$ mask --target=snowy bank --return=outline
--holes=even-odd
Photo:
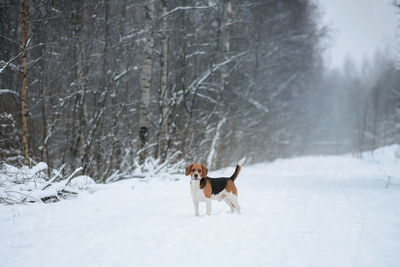
[[[78,194],[79,190],[90,189],[94,183],[93,179],[87,176],[82,176],[74,177],[81,169],[75,170],[72,174],[67,177],[62,177],[61,171],[52,171],[53,176],[49,179],[47,172],[48,167],[46,163],[40,162],[31,168],[24,166],[19,168],[3,163],[0,166],[0,203],[9,204],[15,204],[39,202],[52,202],[71,197]]]

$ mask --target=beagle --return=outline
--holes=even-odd
[[[211,178],[207,176],[208,170],[204,164],[191,164],[186,167],[185,176],[190,175],[191,179],[190,183],[191,185],[191,192],[196,216],[199,216],[199,202],[206,202],[207,215],[211,215],[211,200],[217,200],[219,201],[224,200],[231,209],[232,214],[235,210],[240,214],[240,207],[238,203],[237,190],[236,186],[234,182],[241,170],[245,157],[238,162],[234,173],[231,177]]]

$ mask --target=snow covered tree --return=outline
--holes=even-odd
[[[256,161],[295,154],[304,143],[309,128],[298,121],[298,116],[305,118],[309,113],[302,103],[311,101],[314,88],[310,84],[318,72],[321,52],[320,41],[324,36],[324,29],[318,26],[318,10],[312,1],[295,0],[285,1],[259,0],[246,3],[236,0],[201,1],[187,0],[156,1],[148,0],[141,2],[134,1],[84,0],[45,2],[38,0],[32,0],[29,14],[32,33],[30,37],[26,84],[29,89],[29,150],[31,159],[46,161],[50,168],[58,168],[65,164],[64,171],[69,172],[81,166],[87,174],[102,182],[126,177],[137,168],[145,168],[150,161],[165,166],[190,161],[209,162],[211,168],[224,167],[237,160],[237,154],[246,154],[250,160]],[[0,4],[0,35],[5,44],[0,49],[1,88],[14,92],[1,97],[0,114],[22,133],[22,123],[14,119],[21,116],[18,88],[22,88],[17,61],[23,58],[16,44],[20,39],[18,14],[22,8],[19,1],[3,0]],[[8,138],[1,145],[7,148],[2,155],[10,162],[17,152],[20,161],[24,154],[15,149],[15,143],[22,141]]]

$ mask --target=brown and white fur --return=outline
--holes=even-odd
[[[238,203],[238,195],[237,188],[234,182],[241,170],[245,157],[238,162],[234,174],[230,177],[212,178],[207,176],[208,170],[204,164],[191,164],[187,166],[185,174],[186,176],[190,175],[191,179],[191,192],[196,216],[199,216],[199,202],[206,202],[207,215],[211,215],[211,200],[217,200],[219,201],[224,200],[231,209],[232,214],[235,210],[240,214],[240,207]]]

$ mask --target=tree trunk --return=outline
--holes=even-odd
[[[43,121],[43,138],[41,152],[41,161],[42,161],[46,162],[49,167],[47,170],[48,178],[52,177],[51,176],[51,172],[50,165],[51,167],[50,160],[47,138],[48,132],[47,118],[46,105],[45,96],[46,98],[46,91],[43,86],[42,83],[40,87],[41,91],[41,95],[42,103],[41,110],[41,114]]]
[[[22,140],[24,156],[24,163],[26,166],[30,166],[29,155],[28,132],[28,125],[27,121],[28,113],[27,101],[26,78],[27,73],[26,66],[26,62],[27,54],[26,50],[27,42],[27,0],[23,0],[22,15],[22,50],[22,77],[21,96],[22,118]]]
[[[182,13],[178,26],[180,30],[179,35],[180,33],[181,39],[177,42],[181,45],[178,49],[177,57],[177,69],[182,70],[178,72],[176,71],[175,81],[176,85],[175,90],[173,88],[173,95],[179,95],[179,93],[183,93],[183,102],[186,103],[186,80],[187,72],[186,74],[187,62],[187,50],[188,52],[186,37],[186,25],[187,21],[185,12]],[[172,132],[170,138],[170,147],[173,147],[172,142],[180,141],[180,146],[178,149],[181,153],[178,159],[181,159],[181,156],[184,155],[186,147],[185,145],[186,143],[186,134],[179,133],[179,129],[183,129],[183,126],[187,120],[183,119],[183,120],[178,116],[173,116],[173,125]],[[174,99],[174,109],[173,113],[178,113],[180,108],[184,106],[176,103],[176,99]],[[186,0],[181,0],[181,6],[186,6]],[[180,135],[180,140],[175,137]]]
[[[220,143],[220,137],[223,130],[223,126],[226,120],[226,114],[224,114],[228,111],[224,109],[224,107],[217,106],[217,110],[218,122],[213,140],[211,144],[210,150],[207,161],[208,165],[210,169],[215,169],[217,165],[217,160]],[[230,33],[229,29],[232,22],[232,15],[233,13],[232,8],[232,4],[230,0],[223,0],[223,10],[222,35],[222,52],[224,61],[228,60],[230,56]],[[221,68],[220,73],[220,93],[218,103],[222,103],[222,97],[224,93],[228,78],[229,75],[228,64],[224,64]]]
[[[216,165],[216,159],[215,161],[217,153],[216,149],[217,147],[217,142],[219,141],[221,133],[221,128],[225,122],[226,121],[226,117],[224,115],[219,121],[217,127],[216,126],[216,131],[212,141],[209,154],[207,158],[207,166],[209,166],[209,168],[214,168]]]
[[[397,11],[397,27],[395,36],[397,37],[396,39],[397,53],[396,64],[395,66],[397,71],[400,71],[400,0],[396,0],[393,4],[398,8]]]
[[[230,33],[229,29],[232,22],[232,4],[230,0],[224,0],[223,3],[223,13],[222,34],[222,47],[223,59],[225,60],[229,59],[230,55],[231,48],[230,45]],[[221,79],[220,83],[221,89],[221,95],[225,89],[227,80],[228,78],[228,66],[227,64],[221,67]]]
[[[72,22],[73,31],[72,35],[73,41],[72,43],[73,47],[73,61],[74,65],[73,76],[73,81],[76,87],[77,93],[74,100],[71,117],[72,117],[71,127],[71,132],[69,137],[71,144],[71,159],[73,169],[80,165],[84,167],[83,173],[86,173],[86,163],[84,157],[85,146],[87,133],[87,102],[86,96],[87,90],[86,81],[87,69],[86,52],[87,52],[83,38],[87,32],[85,23],[88,11],[84,8],[82,8],[85,4],[85,0],[81,0],[74,3],[75,10],[73,13]]]
[[[145,20],[145,32],[144,55],[144,60],[141,72],[140,81],[140,91],[141,95],[139,113],[139,163],[143,164],[146,157],[148,153],[146,146],[149,136],[149,128],[150,124],[149,117],[150,91],[151,83],[152,61],[153,35],[152,37],[152,18],[153,14],[154,0],[147,0],[145,4],[146,17]]]
[[[168,24],[167,20],[167,16],[164,16],[161,23],[160,32],[160,43],[161,48],[160,59],[160,110],[161,119],[160,122],[159,143],[160,156],[161,162],[165,161],[167,157],[168,145],[168,113],[169,108],[168,106],[169,92],[167,87],[168,75],[168,49],[167,28]],[[166,0],[162,0],[162,14],[166,14],[167,12]]]

